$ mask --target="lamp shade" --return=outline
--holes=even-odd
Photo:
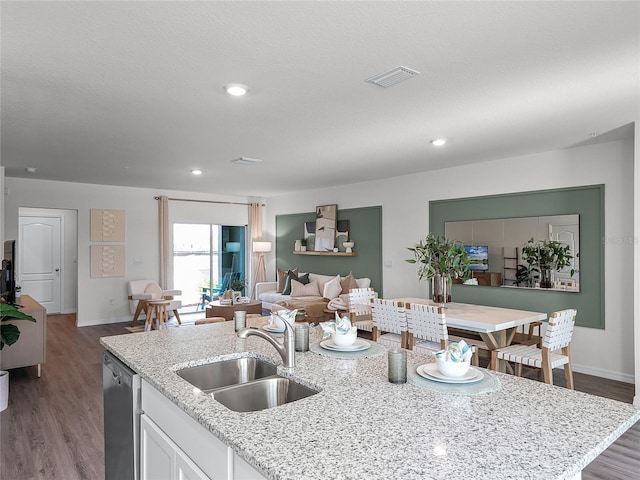
[[[272,243],[270,242],[254,241],[253,244],[253,252],[255,253],[259,253],[270,252],[272,249]]]
[[[241,247],[241,243],[239,242],[227,242],[226,245],[226,250],[229,252],[240,252]]]

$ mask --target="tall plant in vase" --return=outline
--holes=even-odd
[[[522,258],[529,266],[530,272],[539,272],[540,284],[540,288],[552,288],[553,284],[552,273],[571,266],[571,262],[573,256],[569,245],[553,240],[543,240],[535,241],[532,237],[524,246],[522,250]],[[575,272],[572,268],[570,274],[572,277]]]
[[[409,263],[418,265],[417,273],[419,280],[431,280],[433,300],[442,305],[451,301],[451,285],[453,279],[467,279],[470,275],[470,260],[466,250],[461,242],[447,240],[430,232],[426,237],[413,246],[407,249],[414,254],[414,258],[405,260]]]

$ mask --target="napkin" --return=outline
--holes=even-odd
[[[459,342],[450,342],[446,350],[441,350],[435,353],[435,357],[443,359],[446,361],[457,362],[465,362],[470,361],[473,354],[471,347],[463,340]]]
[[[297,309],[292,310],[288,310],[282,309],[284,310],[279,310],[275,312],[272,312],[269,322],[270,326],[274,326],[274,315],[280,317],[284,321],[288,323],[293,326],[294,324],[297,312]]]
[[[333,334],[345,334],[350,333],[357,332],[357,327],[351,325],[351,319],[347,316],[340,316],[337,311],[335,314],[335,321],[332,321],[320,323],[320,325],[323,331],[323,339],[327,338]]]

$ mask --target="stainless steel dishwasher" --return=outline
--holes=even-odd
[[[104,410],[104,440],[105,480],[139,480],[140,417],[141,409],[141,383],[140,378],[137,374],[109,352],[105,351],[103,355],[103,388]]]

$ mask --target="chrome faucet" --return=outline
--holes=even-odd
[[[253,328],[245,328],[240,330],[237,334],[239,338],[245,339],[249,336],[253,335],[258,336],[264,339],[274,346],[282,358],[284,367],[289,368],[293,368],[295,363],[294,353],[295,351],[295,334],[293,326],[288,322],[283,319],[285,327],[283,345],[272,336],[260,330]]]

